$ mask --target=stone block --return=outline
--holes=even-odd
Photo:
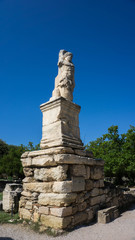
[[[93,210],[92,208],[88,208],[87,210],[86,208],[86,212],[88,215],[88,219],[90,222],[93,218],[94,217]]]
[[[98,212],[98,223],[102,223],[105,224],[110,222],[110,218],[109,214],[102,214]]]
[[[78,205],[78,211],[84,211],[86,208],[87,207],[87,203],[85,202],[84,202]]]
[[[57,206],[69,206],[71,203],[75,202],[77,195],[76,193],[67,193],[63,194],[49,193],[43,194],[45,193],[41,193],[39,196],[39,198],[38,203],[42,205]]]
[[[80,139],[79,123],[78,119],[78,115],[81,107],[75,104],[70,101],[68,101],[64,98],[63,97],[59,97],[53,101],[50,101],[41,105],[40,108],[43,114],[42,134],[42,138],[40,146],[42,150],[43,149],[48,148],[56,146],[73,146],[76,148],[82,148],[82,143]]]
[[[23,191],[22,190],[21,195],[26,197],[28,198],[31,198],[32,195],[31,192],[27,191]]]
[[[32,183],[25,183],[24,182],[23,187],[25,191],[37,192],[41,193],[41,192],[45,193],[46,192],[52,192],[52,188],[53,184],[52,182],[36,182]]]
[[[86,151],[77,149],[75,149],[75,154],[76,154],[80,156],[86,156]]]
[[[23,179],[23,183],[30,183],[35,182],[37,181],[33,178],[35,177],[26,177]]]
[[[19,208],[24,208],[27,200],[22,197],[24,196],[22,196],[19,202]]]
[[[32,166],[38,167],[49,166],[56,166],[57,165],[55,161],[54,162],[54,158],[53,155],[43,155],[41,156],[37,156],[33,158],[32,159]]]
[[[71,176],[82,177],[86,178],[86,169],[84,165],[73,165],[71,168]]]
[[[21,158],[22,165],[23,167],[27,167],[31,166],[32,162],[31,158],[29,157],[27,158]]]
[[[99,193],[100,195],[104,194],[104,189],[100,188],[99,191]]]
[[[64,181],[60,182],[54,182],[53,187],[53,192],[60,193],[67,193],[72,192],[72,181]]]
[[[94,164],[92,165],[101,166],[103,167],[104,165],[104,160],[100,159],[94,159]]]
[[[42,224],[46,226],[46,227],[50,227],[56,229],[64,229],[68,227],[68,226],[71,222],[71,217],[68,217],[62,218],[50,215],[41,215],[40,219],[41,223]]]
[[[91,196],[93,197],[98,196],[100,191],[99,188],[93,188],[91,191]]]
[[[73,215],[78,212],[78,205],[74,206],[73,205],[72,212]]]
[[[93,206],[99,204],[100,204],[100,196],[95,196],[97,197],[91,197],[90,200],[90,205]]]
[[[32,177],[33,175],[33,169],[31,168],[27,168],[29,167],[25,168],[27,167],[23,168],[24,175],[27,177]]]
[[[32,208],[32,202],[28,201],[27,200],[25,207],[27,209],[31,210]]]
[[[39,220],[39,216],[38,212],[34,212],[33,215],[33,222],[38,222]]]
[[[36,180],[45,181],[62,181],[66,179],[67,179],[67,175],[68,165],[64,165],[55,167],[50,168],[46,168],[36,169],[34,171],[34,177]]]
[[[39,192],[33,192],[31,198],[33,200],[37,200],[39,195]]]
[[[40,214],[44,214],[48,215],[49,213],[49,208],[48,207],[44,207],[43,206],[39,207],[39,210],[38,210]]]
[[[98,180],[102,179],[103,177],[103,168],[101,167],[95,167],[91,168],[91,179]]]
[[[119,216],[119,212],[117,208],[115,211],[114,209],[113,215],[114,219],[118,218]]]
[[[86,200],[90,198],[91,194],[90,192],[86,192],[84,196],[84,200]]]
[[[81,192],[77,194],[76,203],[78,204],[84,202],[84,196],[85,196],[84,192]]]
[[[100,180],[96,180],[98,181],[93,181],[93,187],[95,188],[99,188],[100,186]]]
[[[72,207],[64,207],[60,208],[50,208],[50,214],[56,216],[61,217],[70,216],[72,213]]]
[[[58,164],[76,164],[81,165],[79,164],[84,165],[84,164],[86,165],[93,166],[94,164],[94,160],[95,159],[91,158],[80,156],[73,154],[56,154],[58,155],[54,155],[55,162]]]
[[[92,206],[93,214],[95,216],[97,216],[97,213],[100,208],[99,203],[96,205]]]
[[[83,177],[73,177],[72,180],[72,191],[75,192],[84,191],[85,189],[85,181]]]
[[[87,192],[88,190],[92,190],[93,188],[93,181],[89,179],[90,180],[86,180],[85,190],[86,188]]]
[[[114,197],[111,202],[112,205],[119,206],[119,202],[118,197]]]
[[[89,179],[90,177],[90,167],[88,166],[86,166],[86,175],[85,179]]]
[[[62,147],[54,147],[41,150],[33,151],[28,152],[28,156],[31,157],[33,157],[45,155],[61,154],[69,153],[72,154],[74,153],[74,150],[70,147],[64,146],[60,146]]]
[[[100,184],[100,188],[104,187],[104,180],[100,179],[102,180],[99,180]]]
[[[100,201],[101,203],[105,203],[106,199],[106,198],[105,194],[104,194],[100,196]]]
[[[27,158],[29,153],[29,151],[24,152],[21,156],[21,158]]]
[[[93,152],[91,151],[84,151],[86,152],[86,156],[92,158],[94,158]]]
[[[87,213],[83,212],[78,212],[80,213],[75,214],[73,218],[72,224],[75,225],[82,223],[86,221],[87,221],[88,217]]]
[[[47,207],[42,206],[40,207],[39,208],[39,212],[40,214],[44,214],[48,215],[49,213],[49,208]]]
[[[98,211],[98,223],[105,223],[103,224],[108,223],[113,220],[119,216],[119,212],[116,206],[111,206],[113,207],[108,208]]]
[[[26,219],[30,220],[32,215],[29,210],[28,210],[24,208],[20,208],[19,210],[19,214],[20,218]]]

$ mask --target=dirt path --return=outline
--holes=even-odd
[[[108,224],[95,224],[90,226],[84,227],[82,227],[71,232],[66,235],[54,238],[50,237],[45,234],[38,234],[34,232],[28,228],[21,225],[12,225],[8,224],[0,225],[0,240],[53,240],[72,240],[70,239],[79,240],[135,240],[135,205],[133,208],[122,214],[119,218],[112,222]]]

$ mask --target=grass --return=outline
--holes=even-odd
[[[39,222],[34,223],[32,222],[30,227],[31,227],[32,230],[39,233],[39,231],[40,227]]]
[[[3,194],[4,193],[0,192],[0,202],[2,200]]]
[[[7,213],[3,211],[0,211],[0,224],[7,223],[19,223],[22,221],[19,219],[18,212],[17,214],[13,214],[13,216],[11,216],[11,213]]]
[[[41,225],[40,222],[37,222],[35,223],[26,219],[24,220],[20,219],[17,212],[15,215],[14,213],[12,217],[11,214],[12,213],[7,213],[3,211],[0,211],[0,224],[10,223],[11,224],[23,223],[23,226],[25,221],[25,225],[29,225],[30,229],[31,229],[36,232],[42,234],[42,233],[46,233],[47,235],[55,237],[59,236],[63,234],[67,234],[68,233],[64,231],[58,231],[54,229],[48,228],[50,227],[43,229],[45,230],[41,231],[40,230]]]
[[[57,237],[62,235],[66,235],[68,233],[65,231],[59,231],[58,229],[58,231],[54,229],[52,229],[48,227],[44,232],[49,236]]]

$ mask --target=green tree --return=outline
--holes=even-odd
[[[0,158],[5,154],[7,154],[9,149],[8,147],[8,143],[7,145],[3,140],[0,139]]]
[[[133,183],[135,179],[135,128],[134,126],[130,126],[130,128],[125,135],[124,133],[123,136],[123,137],[125,141],[124,142],[122,148],[122,156],[125,161],[126,169],[126,175],[130,180]]]
[[[104,168],[106,177],[115,177],[116,179],[116,183],[122,183],[122,178],[124,177],[128,177],[131,182],[134,182],[135,174],[135,127],[131,126],[127,132],[128,133],[119,135],[118,130],[118,126],[110,126],[112,127],[108,128],[108,132],[107,134],[103,134],[102,137],[101,137],[96,140],[89,143],[86,147],[86,149],[92,151],[94,155],[95,158],[102,158],[105,162],[105,166]]]
[[[9,177],[10,175],[10,177],[17,176],[15,177],[20,178],[24,176],[23,173],[22,165],[20,159],[20,158],[22,154],[25,150],[23,146],[13,146],[11,147],[10,145],[9,149],[8,154],[4,154],[2,158],[0,159],[1,165],[0,170],[0,174],[4,174]]]
[[[33,143],[34,142],[29,142],[27,146],[24,148],[28,151],[40,150],[40,144],[38,144],[34,146]]]
[[[22,164],[20,160],[21,158],[22,153],[23,153],[26,151],[31,151],[38,150],[40,149],[40,145],[38,144],[34,146],[32,142],[29,142],[27,146],[21,145],[22,146],[9,145],[4,142],[1,139],[0,142],[0,175],[5,175],[8,177],[12,177],[14,176],[18,178],[22,178],[24,177]]]

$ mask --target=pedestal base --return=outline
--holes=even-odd
[[[98,207],[99,208],[105,200],[103,167],[104,163],[102,160],[98,160],[88,157],[88,153],[84,151],[67,148],[62,148],[58,148],[48,149],[31,152],[27,152],[22,155],[22,161],[25,177],[23,181],[23,190],[20,205],[19,214],[22,219],[28,219],[35,222],[40,222],[41,226],[49,227],[60,230],[73,228],[75,226],[81,223],[90,222],[94,217]],[[77,155],[81,154],[85,156]]]
[[[59,98],[41,105],[40,108],[43,114],[42,136],[41,144],[40,145],[41,149],[60,146],[67,146],[77,148],[84,149],[83,144],[80,138],[79,122],[79,118],[80,106],[77,105],[69,101],[64,98],[61,97]]]

